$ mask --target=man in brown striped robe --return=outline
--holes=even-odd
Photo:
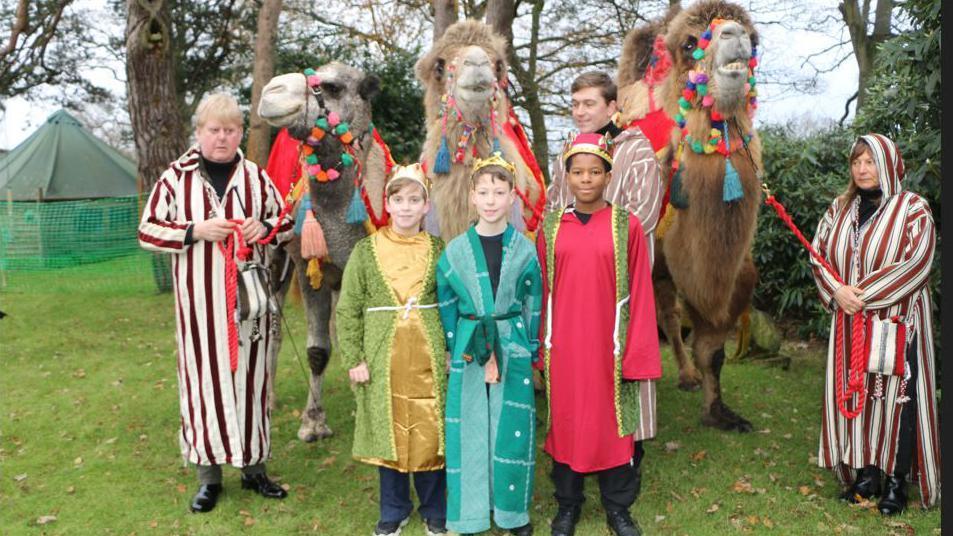
[[[226,304],[226,259],[221,247],[238,227],[253,250],[251,261],[265,264],[265,249],[290,238],[292,224],[287,218],[277,221],[284,204],[272,181],[256,164],[246,160],[238,149],[242,136],[242,115],[233,96],[218,94],[205,98],[196,112],[196,144],[169,166],[155,185],[144,208],[138,235],[142,248],[171,254],[174,281],[178,376],[181,430],[179,437],[183,459],[198,466],[200,487],[189,508],[195,513],[213,510],[222,488],[222,465],[228,464],[242,469],[242,488],[250,488],[267,497],[283,498],[287,493],[265,475],[265,462],[270,456],[269,406],[267,399],[268,374],[265,348],[271,343],[270,311],[257,319],[237,322],[237,363],[233,370],[229,344],[230,315]],[[280,223],[279,231],[268,247],[254,244]]]
[[[906,506],[906,479],[917,482],[923,507],[934,505],[940,497],[940,455],[934,369],[934,356],[929,279],[936,239],[931,211],[923,197],[903,189],[904,164],[896,145],[883,135],[869,134],[856,141],[850,160],[852,179],[846,193],[834,200],[819,223],[812,245],[847,284],[842,285],[812,258],[814,276],[822,302],[833,315],[828,354],[818,465],[834,470],[843,483],[853,482],[842,498],[851,501],[880,495],[879,508],[886,515],[899,513]],[[860,315],[845,321],[843,341],[836,337],[836,324],[839,308],[848,313],[875,314],[875,320],[901,315],[907,326],[906,368],[910,374],[905,386],[903,376],[864,374],[864,410],[850,420],[840,412],[836,394],[837,346],[841,344],[843,389],[847,384],[851,338],[851,322]],[[855,394],[846,404],[850,410],[860,402]],[[888,475],[881,492],[880,471]],[[882,399],[873,395],[882,390]]]

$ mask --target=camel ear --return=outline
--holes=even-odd
[[[369,73],[363,78],[359,84],[358,89],[359,94],[364,100],[369,101],[380,92],[380,81],[378,77]]]

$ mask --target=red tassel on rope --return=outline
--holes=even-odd
[[[319,259],[326,257],[328,253],[328,249],[323,230],[320,224],[316,219],[312,211],[310,209],[305,212],[305,220],[302,227],[301,238],[301,253],[304,260]]]

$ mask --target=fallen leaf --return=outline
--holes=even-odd
[[[25,473],[14,476],[14,480],[17,482],[20,482],[26,479],[29,476]]]
[[[329,467],[334,464],[336,460],[336,456],[328,456],[321,461],[321,466],[324,467]]]
[[[246,510],[240,510],[239,513],[242,516],[246,517],[250,517],[251,515],[252,514],[248,511]]]
[[[676,451],[680,448],[681,444],[677,441],[669,441],[664,444],[664,447],[665,451],[670,453]]]
[[[85,370],[81,368],[73,372],[73,377],[80,379],[85,378],[86,374]]]
[[[711,514],[719,510],[720,508],[719,504],[717,503],[713,503],[706,511],[706,513]]]
[[[74,465],[80,465],[83,463],[83,459],[82,457],[78,457],[74,459]]]
[[[699,462],[705,459],[707,455],[707,451],[703,450],[701,450],[691,455],[691,460],[697,462]]]
[[[295,408],[292,412],[293,417],[298,418],[302,415],[301,414],[300,410],[296,409]]]
[[[106,440],[105,443],[106,444],[112,444],[116,442],[118,438],[119,437],[113,437],[111,438]]]
[[[656,515],[655,518],[655,522],[658,523],[659,523],[667,518],[663,515]]]
[[[754,494],[755,492],[751,484],[746,477],[742,477],[733,484],[732,489],[735,493],[743,493]]]
[[[75,487],[73,486],[68,486],[70,487],[66,488],[66,492],[67,494],[71,494],[75,493]]]
[[[706,488],[691,488],[690,492],[696,499],[700,498],[700,495],[706,491]]]
[[[769,518],[765,517],[762,521],[763,525],[768,528],[773,528],[774,524]]]
[[[288,491],[290,491],[291,487],[289,484],[285,483],[280,485],[280,487],[287,492]]]
[[[158,521],[154,519],[149,522],[149,527],[152,528],[157,528],[158,524]]]
[[[250,517],[246,517],[244,523],[245,526],[253,526],[255,523],[256,522],[254,518]]]
[[[809,486],[803,485],[805,486],[799,486],[798,491],[801,495],[806,496],[810,494],[811,490]]]
[[[57,517],[53,515],[44,515],[37,518],[36,523],[39,525],[43,525],[57,521]]]
[[[746,520],[749,525],[755,525],[759,524],[760,520],[760,518],[756,515],[750,515],[746,517]]]
[[[179,483],[176,487],[177,492],[180,493],[185,493],[187,490],[187,488],[185,484]]]

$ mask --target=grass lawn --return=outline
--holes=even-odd
[[[128,284],[79,284],[69,270],[30,276],[30,291],[0,291],[0,308],[9,315],[0,324],[0,534],[231,534],[245,531],[268,534],[314,533],[335,535],[370,534],[377,517],[377,469],[353,462],[350,456],[353,400],[341,361],[331,358],[324,396],[333,438],[306,445],[295,437],[308,386],[291,345],[286,342],[278,365],[278,407],[272,418],[272,451],[269,473],[290,487],[289,499],[272,502],[240,489],[237,469],[225,470],[226,490],[215,511],[207,515],[187,514],[187,505],[197,485],[193,469],[183,466],[177,443],[178,419],[172,295],[156,295],[149,280]],[[682,393],[675,388],[675,364],[666,346],[659,394],[660,434],[646,446],[642,493],[632,511],[646,534],[708,535],[741,533],[820,534],[940,534],[940,510],[921,511],[915,497],[905,515],[886,521],[871,507],[849,506],[836,500],[839,488],[832,475],[816,466],[823,365],[818,350],[787,343],[785,352],[795,357],[788,371],[756,364],[729,362],[722,372],[727,403],[754,423],[757,432],[745,435],[715,431],[699,426],[700,393]],[[538,534],[549,534],[548,522],[555,511],[547,456],[539,450],[533,519]],[[577,535],[608,535],[594,478],[586,483],[587,500]],[[303,353],[305,328],[301,306],[291,303],[287,310],[292,336]],[[416,515],[403,534],[422,535],[425,531]]]

